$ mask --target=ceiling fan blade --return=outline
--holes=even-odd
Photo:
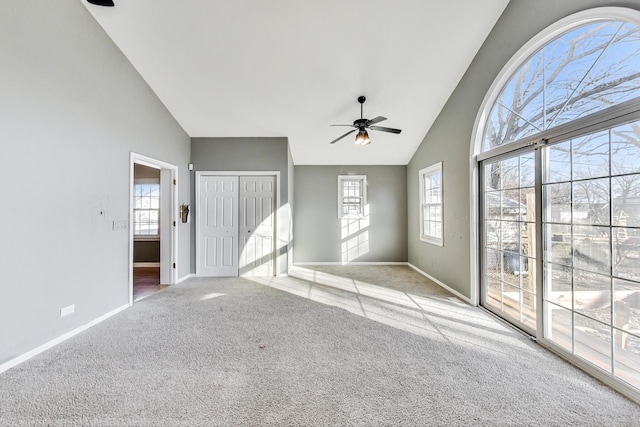
[[[330,144],[333,144],[350,134],[356,131],[356,129],[354,129],[352,130],[347,132],[341,136],[330,142]]]
[[[401,133],[401,130],[399,129],[390,128],[377,126],[370,126],[370,129],[374,130],[379,131],[397,134]]]
[[[373,124],[378,123],[382,121],[387,120],[387,118],[380,116],[378,116],[366,122],[366,126],[369,126]]]
[[[351,124],[333,124],[329,126],[336,127],[344,126],[347,127],[357,127]]]

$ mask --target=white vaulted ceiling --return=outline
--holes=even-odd
[[[115,7],[101,7],[83,3],[191,137],[288,137],[295,165],[362,164],[407,164],[508,2],[504,0],[214,0],[115,0]],[[355,133],[333,145],[328,143],[349,129],[328,126],[332,124],[349,124],[360,116],[358,95],[365,95],[364,116],[369,119],[379,115],[389,118],[378,125],[403,129],[400,135],[370,131],[372,143],[364,147],[353,144]]]

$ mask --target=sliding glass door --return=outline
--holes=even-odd
[[[544,337],[563,349],[637,388],[640,384],[640,120],[556,143],[543,149],[543,182],[542,189],[544,200],[543,230],[544,240]]]
[[[535,334],[537,313],[536,294],[536,235],[535,151],[530,150],[523,153],[492,159],[483,163],[483,197],[482,201],[483,219],[482,223],[483,259],[483,281],[482,304],[489,309],[506,318],[531,334]]]
[[[596,367],[613,377],[640,389],[640,121],[636,121],[608,126],[570,138],[558,138],[540,143],[537,149],[526,148],[482,161],[481,205],[482,223],[482,254],[481,305],[560,351]],[[541,258],[542,274],[537,274],[537,264]],[[542,307],[538,303],[537,295],[541,295]]]

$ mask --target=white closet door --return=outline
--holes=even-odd
[[[198,221],[199,242],[196,271],[198,276],[238,276],[238,176],[208,176],[202,175],[200,179],[199,209],[197,213]]]
[[[275,222],[275,176],[241,176],[239,197],[240,201],[240,235],[239,240],[240,246],[239,269],[240,275],[249,276],[274,276],[274,262],[275,244],[274,240]]]

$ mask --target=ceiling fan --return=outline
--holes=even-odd
[[[365,145],[370,144],[371,141],[367,133],[367,129],[397,134],[401,133],[401,130],[392,128],[377,126],[372,126],[375,124],[387,119],[381,116],[378,116],[370,120],[363,117],[363,104],[366,100],[365,96],[361,96],[356,99],[361,105],[361,118],[354,121],[352,125],[329,125],[332,126],[347,126],[356,128],[347,132],[341,136],[330,142],[330,144],[333,144],[352,133],[358,131],[355,141],[355,144],[360,145]]]

